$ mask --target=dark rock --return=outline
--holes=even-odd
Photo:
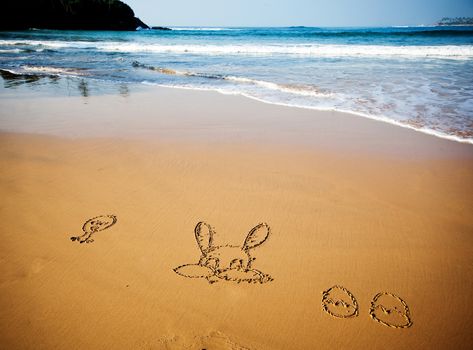
[[[31,28],[46,29],[87,30],[135,30],[139,27],[146,29],[150,28],[134,15],[133,10],[126,4],[118,0],[2,0],[0,7],[0,30],[22,30]]]
[[[146,29],[150,29],[150,27],[143,22],[137,17],[135,17],[136,26],[136,30],[137,28]]]
[[[151,29],[156,30],[163,30],[168,31],[172,30],[171,28],[159,26],[154,26],[152,27],[151,28]]]

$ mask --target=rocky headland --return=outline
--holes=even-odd
[[[134,11],[126,4],[118,0],[3,0],[0,6],[0,30],[23,30],[32,28],[45,29],[82,30],[119,30],[130,31],[138,29],[150,29],[147,25],[134,15]]]

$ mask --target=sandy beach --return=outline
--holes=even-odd
[[[151,87],[121,95],[55,97],[4,90],[0,103],[0,236],[0,349],[234,349],[469,349],[473,343],[473,216],[473,146],[439,138],[370,119],[336,112],[323,112],[271,105],[239,96],[224,95],[213,92]]]

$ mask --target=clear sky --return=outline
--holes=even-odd
[[[473,17],[473,0],[122,0],[133,8],[136,15],[149,25],[180,26],[291,26],[295,25],[314,26],[379,26],[431,24],[444,17],[457,17],[462,16]]]

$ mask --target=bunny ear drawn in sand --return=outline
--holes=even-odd
[[[196,226],[194,232],[195,230],[195,235],[197,243],[201,251],[204,255],[213,244],[213,237],[215,233],[211,226],[204,222],[199,222]]]
[[[260,245],[265,242],[268,238],[270,234],[270,228],[268,224],[264,223],[260,223],[251,230],[246,238],[242,248],[245,252],[256,247]]]

